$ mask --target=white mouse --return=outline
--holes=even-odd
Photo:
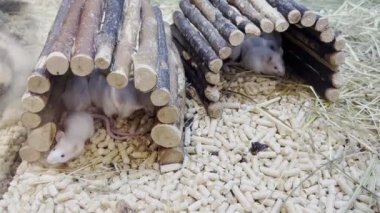
[[[49,153],[46,161],[50,164],[58,164],[65,163],[77,157],[84,151],[84,147],[85,143],[95,132],[94,127],[94,122],[93,118],[89,113],[83,112],[71,112],[67,117],[64,123],[64,131],[58,131],[55,138],[57,142],[53,149]]]

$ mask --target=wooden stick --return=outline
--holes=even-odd
[[[41,154],[40,152],[35,150],[28,145],[25,145],[20,148],[19,153],[20,158],[24,161],[30,162],[34,162],[40,159],[41,158]]]
[[[154,142],[159,145],[166,148],[178,147],[181,143],[182,134],[182,130],[179,125],[163,124],[158,124],[152,128],[151,133],[151,137]]]
[[[181,147],[169,148],[160,148],[158,151],[158,162],[161,166],[162,165],[177,163],[182,163],[184,159],[184,154],[183,147],[179,146]]]
[[[333,41],[330,43],[327,44],[333,46],[334,49],[338,51],[342,51],[345,47],[346,46],[346,42],[343,36],[339,33],[335,33],[335,37]]]
[[[235,26],[231,23],[231,21],[224,17],[222,13],[215,8],[209,1],[199,0],[192,0],[192,2],[202,13],[215,27],[224,38],[233,46],[237,46],[241,44],[244,40],[244,34]]]
[[[251,4],[253,5],[256,10],[262,13],[267,17],[273,22],[275,26],[275,30],[279,32],[283,32],[289,27],[289,23],[286,20],[284,16],[275,9],[269,5],[267,1],[265,0],[250,0]]]
[[[184,16],[181,12],[175,11],[173,15],[175,25],[184,38],[191,46],[196,54],[200,57],[203,62],[207,64],[207,66],[211,71],[215,72],[219,72],[223,64],[223,62],[216,54],[213,49],[209,46],[207,42],[190,24],[190,23]]]
[[[227,0],[229,4],[233,5],[234,6],[244,15],[249,19],[255,24],[260,27],[263,32],[267,33],[271,33],[274,29],[274,23],[268,19],[266,18],[253,7],[248,0]]]
[[[137,44],[138,40],[138,35],[140,31],[141,17],[140,19],[141,9],[141,0],[129,0],[128,5],[126,9],[126,14],[121,32],[119,41],[117,47],[116,45],[115,58],[111,71],[107,76],[107,82],[112,86],[119,89],[126,87],[128,83],[131,72],[132,66],[132,56],[136,51]]]
[[[329,43],[333,42],[336,34],[332,28],[328,28],[321,32],[316,31],[314,28],[304,27],[302,25],[296,24],[295,26],[303,30],[308,36],[313,37],[325,43]]]
[[[162,14],[160,8],[157,6],[153,7],[153,8],[157,23],[157,35],[158,45],[157,68],[157,73],[158,81],[156,87],[152,92],[150,96],[150,99],[153,105],[160,107],[164,106],[170,103],[171,101],[170,87],[172,82],[171,83],[169,75],[168,52],[168,46],[167,46],[165,30]],[[170,72],[174,72],[174,70],[170,70]]]
[[[285,62],[289,67],[289,69],[296,73],[298,75],[306,81],[311,84],[316,91],[318,93],[329,101],[334,102],[338,100],[339,98],[339,90],[334,88],[330,82],[320,78],[318,71],[314,69],[314,67],[306,65],[301,57],[297,55],[294,51],[287,49],[284,48],[284,58]]]
[[[105,70],[109,68],[111,64],[112,60],[112,56],[116,43],[120,26],[122,19],[124,0],[106,0],[104,4],[104,12],[105,10],[104,19],[101,29],[96,38],[96,46],[95,65],[97,68]],[[127,16],[130,13],[136,12],[134,11],[128,11]]]
[[[71,54],[72,49],[74,42],[78,29],[80,18],[81,13],[85,2],[85,0],[75,0],[71,5],[68,13],[63,25],[60,33],[55,41],[53,46],[52,51],[48,56],[46,60],[46,66],[49,72],[53,75],[61,75],[65,74],[68,70],[69,66],[69,61]]]
[[[314,25],[317,19],[317,14],[309,9],[303,5],[299,3],[295,0],[288,0],[297,10],[301,12],[302,17],[300,22],[302,26],[306,27],[310,27]]]
[[[299,22],[301,19],[301,14],[291,3],[291,2],[284,0],[267,0],[267,1],[271,6],[275,8],[287,19],[290,24],[294,24]]]
[[[303,33],[302,30],[296,27],[290,27],[288,31],[286,32],[298,40],[311,49],[322,58],[326,60],[329,63],[334,66],[338,66],[344,63],[345,61],[345,56],[344,52],[337,52],[333,46],[333,44],[327,44],[320,41],[312,37],[310,37]]]
[[[202,14],[195,6],[190,3],[190,0],[182,0],[180,3],[180,7],[185,16],[189,19],[194,26],[202,33],[207,40],[211,46],[221,59],[224,59],[228,58],[231,54],[232,50],[231,48],[225,39],[220,35],[218,31]]]
[[[75,40],[74,51],[74,55],[71,59],[70,64],[71,71],[75,74],[79,76],[85,76],[90,74],[93,70],[95,66],[94,60],[95,48],[94,50],[95,41],[94,43],[96,33],[97,33],[100,25],[103,8],[103,0],[90,0],[85,3],[80,23],[78,32]]]
[[[328,28],[329,26],[329,22],[327,17],[323,17],[319,15],[317,15],[317,19],[314,25],[314,29],[319,32],[321,32]]]
[[[51,122],[49,122],[40,127],[33,130],[28,134],[27,143],[31,148],[35,150],[40,152],[44,152],[49,151],[56,133],[57,129],[57,127],[55,123]]]
[[[61,33],[61,29],[69,11],[72,3],[75,0],[62,0],[61,4],[54,21],[49,32],[43,48],[40,54],[39,58],[33,71],[31,75],[27,80],[27,87],[28,91],[38,94],[43,94],[50,90],[51,85],[50,82],[51,75],[46,68],[46,59],[48,55],[52,50],[53,45],[55,41],[60,34]]]
[[[247,34],[256,36],[260,36],[261,34],[261,30],[253,23],[250,20],[243,16],[241,14],[238,10],[234,9],[228,4],[226,0],[210,0],[210,1],[216,8],[220,10],[222,14],[236,25],[239,29]]]
[[[152,90],[156,85],[158,79],[156,70],[157,68],[157,57],[158,53],[157,42],[157,24],[152,7],[149,0],[142,0],[142,23],[140,35],[140,46],[138,52],[133,56],[134,68],[134,83],[136,88],[142,92],[148,92]]]
[[[43,110],[47,104],[50,93],[49,92],[42,94],[41,95],[28,92],[25,92],[23,96],[22,97],[22,104],[24,109],[30,112],[35,113],[39,112]]]

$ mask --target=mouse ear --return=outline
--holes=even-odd
[[[64,132],[60,130],[58,130],[56,134],[55,139],[57,142],[61,140],[61,139],[64,135]]]

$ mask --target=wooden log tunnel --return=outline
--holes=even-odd
[[[219,104],[220,92],[217,87],[222,73],[220,69],[222,63],[231,53],[229,49],[241,43],[240,34],[259,36],[263,33],[280,32],[283,38],[284,59],[289,71],[296,74],[312,85],[317,93],[327,100],[334,102],[339,99],[339,89],[343,84],[342,75],[339,71],[339,66],[345,62],[345,55],[343,51],[345,46],[345,41],[341,34],[332,29],[327,18],[320,15],[294,0],[180,0],[180,11],[175,11],[173,15],[173,23],[171,27],[174,42],[182,59],[185,70],[187,80],[192,84],[211,117],[217,117],[221,115],[221,108]]]
[[[151,131],[151,138],[158,147],[158,160],[159,164],[181,163],[184,158],[182,143],[182,130],[184,123],[185,91],[185,76],[181,58],[175,45],[172,40],[170,25],[164,22],[159,7],[151,5],[150,0],[62,0],[61,4],[42,51],[34,70],[28,80],[27,90],[22,97],[22,103],[25,110],[21,119],[23,124],[30,130],[27,142],[21,149],[19,153],[22,159],[31,162],[37,161],[44,157],[51,147],[63,109],[61,96],[64,91],[68,79],[75,75],[85,77],[96,69],[100,69],[106,74],[108,84],[119,89],[124,88],[132,78],[135,88],[145,93],[156,108],[156,121]],[[222,60],[216,55],[212,55],[216,62],[210,60],[211,70],[208,78],[216,84],[219,80],[219,74],[215,73],[219,71],[222,65]],[[222,45],[215,43],[215,47],[219,47],[225,59],[232,51],[229,43],[221,37]]]

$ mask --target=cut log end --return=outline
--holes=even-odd
[[[71,69],[74,74],[78,76],[86,76],[90,74],[94,69],[94,62],[93,58],[87,55],[83,54],[79,54],[72,57],[70,64]]]
[[[38,127],[41,123],[42,122],[41,117],[37,114],[30,112],[24,112],[21,117],[21,121],[24,126],[29,129],[32,129]]]
[[[151,136],[153,141],[157,144],[164,147],[169,148],[176,147],[180,145],[182,132],[176,126],[165,124],[159,124],[155,126],[154,126],[151,132]]]
[[[226,59],[231,55],[232,51],[233,50],[229,47],[223,47],[220,49],[218,54],[221,59]],[[187,52],[184,54],[182,54],[186,61],[187,59],[188,61],[191,57],[188,54]],[[188,59],[187,58],[188,56]]]
[[[170,95],[170,91],[168,89],[164,88],[160,88],[153,91],[150,96],[150,99],[153,104],[154,105],[160,107],[167,105],[170,101],[171,97]]]
[[[30,146],[26,145],[19,150],[19,154],[20,158],[24,161],[30,162],[34,162],[40,159],[41,157],[41,153],[31,148]]]
[[[106,79],[107,79],[108,84],[115,88],[120,89],[121,89],[127,86],[128,84],[128,80],[129,78],[122,69],[118,69],[113,71],[108,74]]]
[[[276,21],[275,26],[275,30],[278,32],[282,32],[286,31],[289,27],[289,23],[285,20],[284,19],[280,19]]]
[[[263,32],[268,33],[269,33],[273,32],[274,28],[274,23],[268,19],[264,18],[266,19],[262,19],[260,22],[260,28],[261,28]]]
[[[219,73],[217,73],[207,72],[205,75],[206,80],[209,84],[213,85],[217,85],[220,81],[220,77],[221,78]]]
[[[325,96],[328,101],[335,102],[339,99],[340,93],[341,92],[337,89],[333,88],[328,88],[325,92]]]
[[[320,17],[316,22],[314,28],[316,31],[321,32],[326,29],[328,28],[329,24],[328,18],[326,17]]]
[[[339,73],[334,73],[331,77],[331,81],[333,86],[338,89],[342,87],[343,86],[345,82],[343,81],[345,81],[343,75]]]
[[[53,75],[63,75],[68,71],[69,67],[69,61],[68,59],[63,53],[59,52],[51,52],[47,58],[46,63],[47,70]]]
[[[260,30],[256,25],[252,24],[248,24],[244,27],[246,28],[244,29],[246,34],[257,36],[260,36],[261,35],[261,31]]]
[[[301,19],[301,25],[305,27],[310,27],[314,25],[317,19],[317,14],[315,12],[311,11],[305,11]]]
[[[287,18],[290,24],[294,24],[299,22],[300,21],[302,16],[301,17],[301,13],[297,10],[293,10],[289,12]]]
[[[179,111],[177,107],[173,106],[167,106],[158,110],[157,115],[158,120],[162,123],[167,124],[171,124],[177,122],[178,122],[179,116]]]
[[[111,48],[106,45],[102,46],[100,46],[95,57],[95,66],[100,69],[104,70],[109,68],[111,64],[112,48]]]
[[[333,31],[330,27],[329,29],[327,29],[324,31],[320,33],[320,40],[325,43],[329,43],[333,41],[335,37],[335,34],[334,29]]]
[[[142,92],[146,92],[144,93],[151,91],[156,85],[158,80],[157,78],[157,74],[150,66],[140,65],[139,66],[139,67],[135,69],[134,77],[134,81],[136,89],[140,90]]]
[[[158,151],[158,161],[160,165],[172,164],[177,163],[182,163],[184,159],[184,155],[182,151],[178,148],[174,148],[176,149],[162,149]]]
[[[28,91],[39,94],[42,94],[50,90],[51,84],[50,85],[50,80],[46,77],[39,74],[34,73],[28,78],[27,83],[27,87]]]
[[[346,42],[343,36],[341,35],[339,35],[335,37],[335,40],[334,45],[333,45],[335,50],[340,51],[344,49],[346,45]]]
[[[222,67],[223,66],[223,62],[222,60],[218,58],[219,59],[215,59],[209,62],[208,67],[210,70],[216,73],[218,73]]]
[[[207,108],[208,115],[212,118],[220,118],[222,116],[223,108],[222,104],[218,102],[216,103],[210,103]]]
[[[47,98],[44,98],[44,96],[34,95],[33,95],[30,93],[25,93],[22,97],[22,105],[24,109],[30,112],[35,113],[39,112],[42,110],[43,110],[47,103]]]
[[[333,66],[337,66],[341,65],[345,63],[345,59],[346,57],[344,52],[336,52],[334,53],[329,56],[329,60],[328,60]]]
[[[205,95],[207,99],[213,102],[215,102],[219,101],[220,97],[220,92],[218,88],[217,87],[209,86],[205,89]]]
[[[228,39],[230,44],[233,46],[237,46],[241,44],[244,40],[244,33],[240,32],[242,31],[237,30],[233,32],[232,32],[229,37]]]

